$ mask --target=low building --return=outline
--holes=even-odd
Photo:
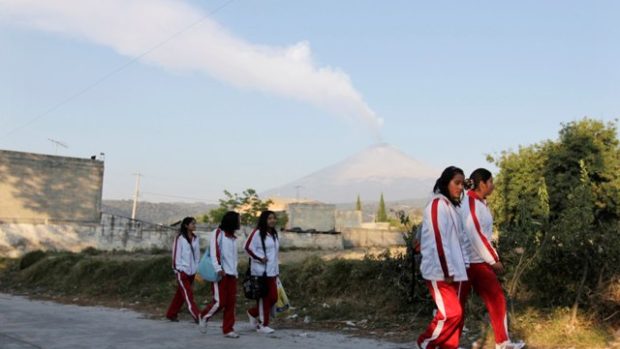
[[[0,222],[9,223],[92,222],[100,223],[101,215],[102,191],[104,168],[104,163],[100,160],[37,154],[23,152],[0,150]]]

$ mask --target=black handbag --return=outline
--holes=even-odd
[[[256,300],[264,297],[267,293],[266,277],[266,273],[263,274],[263,276],[251,276],[251,268],[249,265],[243,281],[244,294],[247,299]],[[249,262],[251,264],[251,258]]]
[[[244,294],[247,299],[256,300],[262,298],[267,295],[266,268],[262,276],[255,276],[251,275],[251,268],[252,258],[249,258],[248,266],[246,271],[242,285],[243,285]],[[261,238],[262,246],[266,256],[265,244],[264,239]]]

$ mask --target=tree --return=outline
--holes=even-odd
[[[288,215],[286,211],[277,211],[279,212],[274,212],[276,213],[277,221],[277,226],[283,229],[285,229],[287,226],[289,219]]]
[[[258,195],[254,189],[248,188],[240,195],[236,193],[232,194],[225,189],[224,193],[226,197],[219,200],[219,207],[210,211],[209,215],[213,223],[219,223],[226,212],[232,210],[239,212],[242,225],[248,225],[252,226],[256,225],[258,221],[258,217],[262,211],[267,210],[272,203],[271,199],[264,201],[260,199]]]
[[[362,211],[362,205],[359,194],[357,195],[356,206],[356,211]]]
[[[618,228],[620,224],[620,150],[616,126],[587,118],[563,125],[557,141],[548,141],[532,146],[521,148],[516,152],[504,152],[496,163],[500,170],[496,178],[496,191],[491,197],[490,203],[500,235],[500,251],[503,259],[510,268],[508,290],[509,296],[515,296],[522,285],[544,305],[573,306],[573,317],[580,305],[591,306],[601,302],[603,292],[617,277],[620,272],[620,240]],[[562,285],[552,289],[548,285]]]
[[[211,219],[208,213],[207,214],[203,214],[196,217],[197,222],[200,223],[210,223]]]
[[[378,222],[388,222],[388,219],[384,200],[383,193],[381,193],[380,202],[379,200],[379,205],[375,221]]]

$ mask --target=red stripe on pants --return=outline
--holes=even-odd
[[[263,310],[262,308],[263,314],[262,325],[268,326],[270,321],[270,315],[272,306],[277,302],[278,295],[277,294],[277,277],[267,277],[266,280],[268,290],[267,295],[263,298],[257,301],[257,305],[247,311],[252,315],[252,316],[260,320],[259,304],[262,300]]]
[[[472,263],[467,271],[469,282],[475,291],[480,297],[486,306],[494,333],[496,343],[499,344],[509,340],[507,325],[507,317],[506,302],[502,287],[495,273],[490,265],[486,263]],[[467,294],[462,294],[462,304],[465,304],[467,300]]]
[[[167,311],[166,318],[176,318],[179,312],[184,303],[188,302],[188,308],[192,317],[193,317],[196,322],[198,319],[199,310],[194,301],[192,286],[195,275],[188,275],[182,272],[176,272],[177,286],[178,284],[177,290]]]
[[[237,278],[226,274],[220,281],[212,285],[213,296],[214,298],[208,306],[201,312],[201,316],[209,315],[206,319],[207,321],[221,309],[223,309],[223,322],[222,329],[224,334],[234,331],[237,288]],[[215,287],[217,287],[218,295],[216,300],[216,292]]]
[[[437,306],[438,311],[424,333],[420,335],[417,341],[421,348],[426,349],[432,349],[436,348],[447,349],[454,349],[458,348],[459,342],[460,327],[462,318],[462,312],[458,294],[459,282],[455,282],[449,284],[443,281],[427,281],[426,284]]]

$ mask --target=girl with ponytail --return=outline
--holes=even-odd
[[[479,168],[474,171],[466,181],[467,192],[460,209],[460,214],[465,234],[470,243],[467,245],[466,252],[470,262],[467,272],[469,281],[462,289],[461,298],[461,304],[465,305],[471,286],[485,304],[490,318],[496,341],[496,349],[520,349],[526,345],[522,342],[512,343],[508,333],[506,303],[502,288],[497,275],[503,273],[504,267],[496,250],[491,243],[493,232],[493,218],[490,210],[487,205],[486,199],[494,190],[493,178],[491,172],[483,168]]]

